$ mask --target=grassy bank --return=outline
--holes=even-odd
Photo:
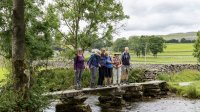
[[[197,63],[197,59],[192,55],[193,53],[193,43],[184,44],[180,44],[176,43],[175,44],[169,43],[165,45],[167,46],[163,53],[159,53],[157,57],[155,58],[152,54],[148,54],[146,57],[146,63],[151,64],[172,64],[170,63],[177,64],[195,64]],[[130,55],[132,56],[132,63],[135,64],[144,64],[145,62],[145,58],[143,57],[136,57],[136,55],[134,54]]]
[[[200,98],[200,73],[199,71],[191,70],[185,70],[179,73],[171,74],[162,74],[158,76],[158,79],[167,81],[170,89],[170,91],[182,96],[190,98]]]

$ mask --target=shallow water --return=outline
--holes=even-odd
[[[95,105],[98,104],[98,96],[90,96],[85,102],[85,104],[89,104],[92,110],[92,112],[104,112],[106,111],[111,112],[111,110],[114,112],[118,111],[121,112],[200,112],[200,100],[191,100],[183,98],[177,97],[164,98],[160,99],[156,99],[148,101],[135,102],[131,103],[127,103],[123,108],[119,109],[103,109],[99,106]],[[56,105],[55,101],[50,107],[50,108],[45,111],[46,112],[55,112],[55,103]]]

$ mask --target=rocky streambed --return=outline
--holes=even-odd
[[[135,102],[128,103],[128,102],[121,108],[103,108],[98,105],[98,96],[89,96],[89,98],[84,102],[86,105],[90,105],[92,112],[200,112],[200,100],[193,100],[187,99],[180,97],[170,97],[158,99],[151,99],[143,101]],[[50,107],[50,108],[45,110],[45,112],[55,112],[55,103],[56,105],[55,101]]]

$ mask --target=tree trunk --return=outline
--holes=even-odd
[[[25,49],[25,31],[24,14],[24,0],[13,0],[13,30],[12,47],[12,65],[14,81],[14,85],[15,89],[24,95],[29,86],[29,75],[28,77],[25,73],[25,65],[24,61]]]

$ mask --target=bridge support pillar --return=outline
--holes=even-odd
[[[168,88],[167,87],[167,83],[166,82],[163,82],[159,83],[152,83],[148,84],[147,82],[147,84],[143,84],[144,97],[157,97],[157,98],[167,95]]]
[[[80,95],[78,96],[71,97],[67,97],[65,96],[61,97],[61,101],[62,103],[56,105],[56,112],[92,112],[92,111],[89,105],[85,105],[84,102],[87,98],[88,97]]]
[[[100,103],[100,105],[104,107],[109,107],[107,108],[112,107],[122,107],[120,106],[125,105],[125,101],[123,99],[123,94],[126,92],[122,90],[118,88],[119,89],[112,90],[114,91],[107,91],[107,92],[105,91],[101,93],[99,94],[101,94],[98,99]]]
[[[143,86],[141,85],[134,85],[136,86],[131,86],[123,89],[126,91],[124,95],[123,93],[123,96],[124,100],[129,102],[142,101],[143,99]]]

